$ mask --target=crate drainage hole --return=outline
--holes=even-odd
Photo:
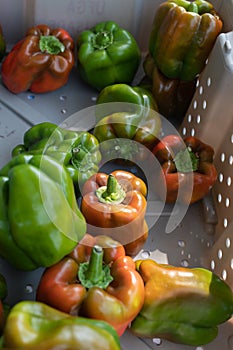
[[[27,94],[27,99],[30,100],[31,100],[35,99],[35,95],[31,94],[29,94],[28,96]]]

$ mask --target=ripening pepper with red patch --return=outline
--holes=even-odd
[[[85,218],[87,223],[87,231],[94,236],[96,233],[109,236],[123,244],[127,255],[134,256],[140,251],[147,239],[148,235],[148,227],[145,218],[147,203],[146,197],[147,193],[147,188],[145,182],[140,178],[136,176],[132,173],[124,170],[116,170],[109,174],[100,172],[90,177],[85,183],[82,190],[81,211]]]
[[[37,301],[43,302],[59,310],[70,314],[74,314],[89,318],[105,321],[111,324],[115,329],[119,335],[122,335],[132,320],[136,317],[144,302],[144,284],[139,274],[135,269],[135,265],[133,259],[125,254],[124,247],[118,242],[107,236],[102,235],[94,237],[87,233],[73,251],[73,252],[59,262],[45,270],[40,280],[37,291]]]
[[[187,204],[196,202],[206,196],[217,180],[217,171],[213,162],[214,156],[214,149],[209,145],[203,142],[199,139],[191,136],[183,139],[177,135],[167,135],[157,144],[153,150],[153,153],[158,160],[161,166],[159,179],[160,181],[157,187],[158,192],[162,197],[165,192],[166,194],[165,202],[174,203],[178,200]]]
[[[68,32],[62,28],[58,28],[54,29],[44,24],[31,27],[26,33],[25,37],[16,44],[4,59],[1,70],[2,81],[9,91],[16,94],[29,90],[35,93],[44,93],[56,90],[67,83],[69,75],[74,64],[74,43],[72,38]]]
[[[212,4],[203,0],[190,1],[184,0],[168,0],[160,4],[155,14],[149,41],[149,52],[154,59],[157,66],[164,75],[168,78],[185,80],[187,81],[195,79],[198,74],[200,74],[204,67],[207,59],[213,47],[216,40],[222,29],[222,21],[216,12]]]

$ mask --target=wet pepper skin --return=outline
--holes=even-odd
[[[27,32],[24,38],[15,45],[3,61],[1,71],[3,84],[13,93],[17,94],[29,90],[35,93],[44,93],[56,90],[58,89],[67,83],[69,75],[74,64],[74,44],[73,40],[67,31],[62,28],[58,28],[54,29],[44,24],[43,24],[30,28]]]
[[[135,269],[135,265],[133,259],[125,255],[125,251],[122,245],[118,242],[107,236],[102,235],[94,237],[87,233],[82,240],[73,251],[73,252],[56,264],[46,269],[40,280],[37,291],[37,300],[45,303],[64,312],[71,314],[77,314],[85,317],[107,321],[116,329],[118,335],[122,335],[130,323],[136,316],[143,305],[144,297],[144,284],[139,274]],[[102,247],[103,255],[101,260],[92,251],[96,247]],[[85,273],[86,278],[83,280],[80,271],[85,264],[88,268]],[[108,269],[106,279],[104,271]]]
[[[119,350],[121,349],[118,335],[114,329],[106,322],[79,317],[72,316],[52,308],[42,303],[34,301],[21,301],[13,306],[8,316],[3,335],[2,344],[3,342],[3,349],[15,349],[19,350],[28,349],[32,350],[41,349],[49,350],[61,348],[65,350],[76,349],[84,350],[88,349],[105,350]]]
[[[146,199],[147,191],[146,185],[142,179],[127,171],[123,170],[115,170],[110,175],[100,172],[92,176],[83,186],[83,195],[81,205],[81,210],[85,218],[88,225],[88,232],[92,234],[103,234],[111,237],[123,244],[127,255],[134,256],[138,253],[146,241],[148,236],[148,227],[145,218],[147,203]],[[105,187],[107,191],[104,199],[102,195],[98,196],[97,191],[101,192]],[[109,187],[109,180],[115,180],[115,189]]]
[[[222,29],[222,21],[216,13],[212,4],[203,0],[190,1],[182,0],[168,0],[161,4],[155,14],[154,20],[149,42],[149,51],[155,61],[156,65],[163,74],[168,78],[185,80],[187,81],[195,79],[198,74],[200,74],[204,67],[207,59],[212,49],[217,37],[220,33]]]
[[[153,338],[158,337],[177,343],[195,346],[200,346],[208,343],[216,338],[218,331],[218,326],[232,317],[233,313],[233,293],[231,289],[225,282],[210,271],[203,268],[186,268],[156,263],[155,261],[149,259],[135,261],[137,269],[144,280],[145,288],[145,300],[144,305],[137,317],[133,321],[130,329],[136,336]]]
[[[211,190],[217,179],[217,171],[213,162],[214,154],[214,150],[210,145],[206,144],[196,137],[187,137],[183,140],[179,135],[167,135],[153,148],[153,153],[160,163],[161,164],[160,179],[160,185],[156,186],[159,194],[166,193],[165,201],[169,203],[173,203],[178,200],[187,204],[196,202],[204,197]]]

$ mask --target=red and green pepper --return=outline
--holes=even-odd
[[[125,250],[121,244],[107,236],[98,236],[94,237],[87,234],[70,255],[66,257],[56,264],[46,269],[40,280],[37,291],[37,300],[52,306],[64,312],[99,320],[103,320],[111,324],[116,330],[119,335],[122,335],[132,320],[137,314],[141,308],[144,300],[144,286],[141,277],[135,269],[135,265],[133,259],[125,255]]]
[[[74,65],[74,44],[73,40],[67,31],[62,28],[58,28],[54,29],[44,24],[30,28],[27,32],[24,38],[19,41],[12,49],[5,58],[2,64],[1,72],[3,84],[12,92],[16,94],[29,90],[35,93],[44,93],[56,90],[67,83],[71,70]]]

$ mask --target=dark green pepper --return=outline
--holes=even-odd
[[[139,46],[131,33],[121,27],[116,23],[112,21],[105,22],[102,22],[91,28],[82,32],[79,36],[77,42],[78,68],[81,76],[87,83],[98,90],[102,90],[105,86],[117,83],[131,83],[136,73],[140,63],[141,57]]]
[[[2,60],[6,52],[6,44],[2,29],[2,27],[0,24],[0,61]]]
[[[73,250],[79,240],[83,237],[86,232],[86,222],[77,205],[72,179],[66,169],[54,159],[47,156],[39,155],[20,155],[11,159],[0,171],[0,255],[16,268],[24,270],[32,270],[42,266],[46,267],[51,265],[58,261]]]
[[[12,151],[12,155],[13,157],[19,154],[23,154],[27,153],[32,154],[46,154],[53,158],[54,158],[66,167],[73,181],[77,193],[80,193],[80,188],[89,177],[98,171],[98,165],[101,159],[101,155],[99,149],[99,143],[95,136],[86,131],[80,131],[66,130],[57,126],[58,125],[48,122],[43,122],[33,126],[25,132],[23,142],[23,144],[17,145]]]

